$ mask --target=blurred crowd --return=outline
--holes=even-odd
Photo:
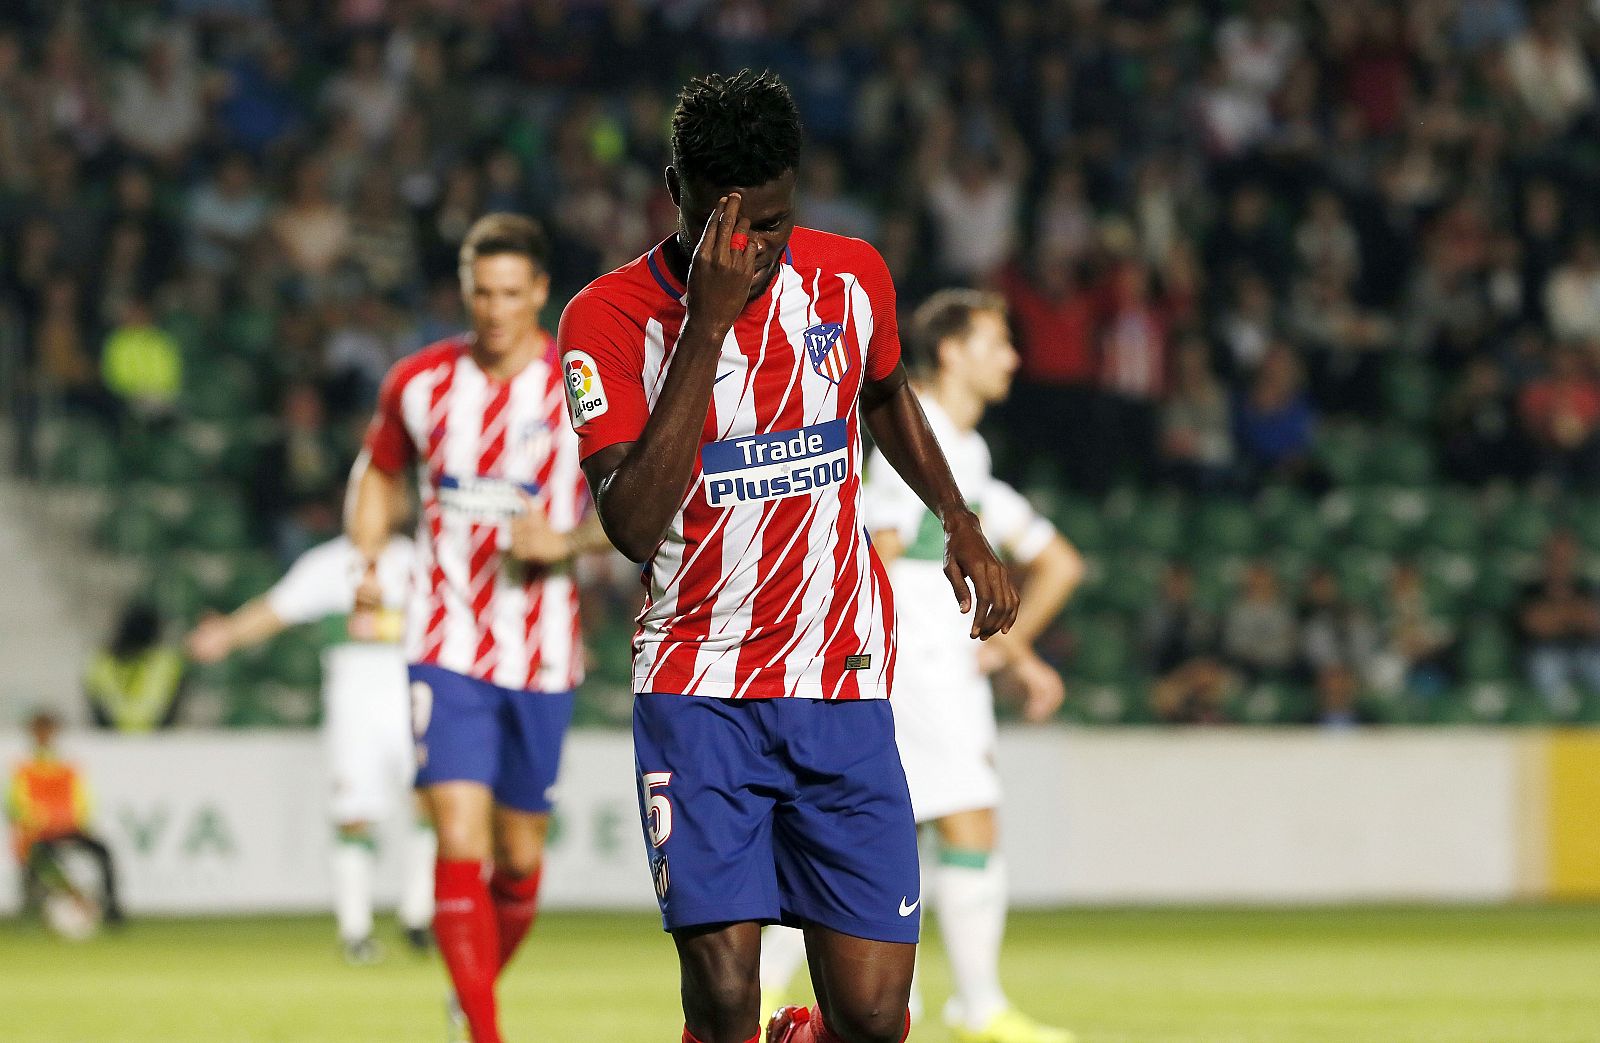
[[[469,221],[491,209],[537,214],[555,238],[555,307],[592,276],[626,261],[672,231],[675,216],[661,184],[672,96],[689,74],[749,66],[776,69],[794,89],[810,140],[801,177],[802,222],[872,240],[886,256],[906,307],[949,283],[995,286],[1009,300],[1022,361],[1016,393],[993,431],[1000,468],[1019,482],[1093,496],[1128,483],[1234,497],[1285,484],[1318,496],[1335,481],[1316,450],[1330,426],[1358,424],[1423,439],[1441,477],[1457,483],[1600,490],[1600,0],[790,0],[135,0],[114,4],[13,0],[0,11],[0,342],[10,346],[13,413],[26,420],[41,405],[145,422],[173,414],[209,370],[175,331],[174,315],[210,330],[242,311],[264,323],[271,350],[252,372],[281,421],[251,485],[275,546],[288,556],[328,528],[352,436],[392,360],[460,326],[454,250]]]

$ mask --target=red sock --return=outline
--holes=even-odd
[[[542,865],[525,877],[516,877],[498,870],[493,873],[488,886],[498,927],[499,947],[498,970],[503,971],[534,922],[537,914],[537,901],[542,873]]]
[[[683,1032],[682,1043],[702,1043],[685,1027]],[[760,1032],[745,1043],[760,1043]]]
[[[474,1043],[501,1043],[497,1020],[494,984],[498,969],[499,939],[489,894],[482,875],[482,864],[474,860],[439,860],[435,867],[435,939],[448,970]]]

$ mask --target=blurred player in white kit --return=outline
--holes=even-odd
[[[377,568],[384,606],[378,611],[355,611],[355,592],[366,564],[344,535],[307,550],[272,589],[227,616],[208,616],[190,633],[187,644],[192,657],[203,664],[219,661],[236,651],[261,644],[291,626],[320,623],[327,643],[322,657],[324,730],[331,783],[330,813],[337,827],[332,863],[337,931],[348,962],[365,965],[381,959],[381,948],[372,936],[378,826],[399,812],[406,822],[401,858],[403,878],[397,913],[410,945],[421,951],[429,947],[433,900],[434,831],[416,807],[411,791],[415,768],[407,664],[400,644],[404,609],[415,556],[412,540],[396,533],[387,543]]]
[[[1013,629],[982,644],[970,638],[971,623],[949,599],[940,522],[876,451],[867,466],[862,509],[875,548],[887,566],[900,624],[899,682],[893,704],[896,736],[918,824],[931,825],[937,837],[937,863],[923,879],[946,944],[956,991],[943,1015],[962,1043],[1071,1043],[1072,1033],[1040,1024],[1009,1005],[999,981],[999,956],[1007,906],[1005,869],[997,844],[1001,786],[995,766],[996,731],[990,674],[1004,673],[1023,694],[1023,715],[1034,722],[1048,719],[1064,701],[1064,687],[1057,673],[1033,651],[1033,643],[1059,611],[1083,575],[1083,562],[1074,548],[1020,494],[992,476],[989,448],[975,427],[987,407],[1005,399],[1019,361],[1008,334],[1004,301],[993,294],[950,289],[934,295],[915,312],[908,347],[919,400],[967,503],[978,513],[987,540],[1023,573],[1020,607]],[[798,930],[774,925],[763,933],[761,979],[765,1007],[774,1006],[805,959],[804,937]],[[913,982],[913,1014],[921,1002]]]

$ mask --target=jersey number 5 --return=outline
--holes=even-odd
[[[662,846],[670,836],[672,831],[672,808],[666,793],[654,792],[667,786],[671,778],[672,772],[646,772],[642,777],[646,795],[647,828],[653,848]]]

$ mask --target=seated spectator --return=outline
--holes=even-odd
[[[155,33],[146,46],[140,64],[123,69],[118,80],[111,118],[119,141],[126,149],[172,170],[178,170],[201,131],[204,109],[199,78],[192,64],[180,51],[180,44],[169,34]]]
[[[1161,433],[1160,448],[1165,472],[1174,483],[1193,492],[1224,490],[1233,484],[1235,455],[1230,407],[1226,390],[1210,369],[1210,348],[1202,339],[1192,338],[1180,346],[1176,355],[1171,389],[1161,408]]]
[[[1524,429],[1533,446],[1538,470],[1545,476],[1565,483],[1588,486],[1600,479],[1600,381],[1596,380],[1589,363],[1577,349],[1558,346],[1551,351],[1549,373],[1528,382],[1520,393],[1519,408]]]
[[[878,213],[859,198],[846,192],[839,156],[829,148],[815,148],[808,153],[797,205],[803,209],[811,226],[838,234],[876,241],[880,225]]]
[[[218,166],[215,175],[192,193],[187,206],[188,256],[196,267],[219,273],[231,273],[238,267],[246,248],[264,226],[268,211],[266,197],[256,184],[254,169],[246,153],[236,152],[225,157]]]
[[[1344,598],[1337,577],[1331,569],[1319,565],[1307,577],[1300,621],[1301,657],[1317,695],[1319,722],[1337,726],[1354,724],[1357,697],[1368,682],[1368,674],[1380,645],[1378,630],[1364,609]]]
[[[1280,591],[1278,578],[1272,566],[1263,559],[1250,562],[1245,573],[1241,592],[1224,614],[1222,633],[1222,650],[1225,661],[1251,681],[1282,678],[1293,669],[1299,649],[1299,636],[1293,612]]]
[[[1161,304],[1152,295],[1150,274],[1143,262],[1125,259],[1109,277],[1104,315],[1099,332],[1100,351],[1101,417],[1103,449],[1114,462],[1117,471],[1140,481],[1149,481],[1153,476],[1158,429],[1158,405],[1163,394],[1167,365],[1169,327]]]
[[[1234,280],[1231,304],[1222,314],[1216,328],[1218,337],[1225,349],[1222,363],[1225,373],[1235,380],[1247,380],[1253,376],[1278,336],[1279,329],[1276,303],[1271,285],[1259,272],[1244,271]]]
[[[99,910],[108,923],[119,924],[125,919],[119,900],[113,859],[107,846],[90,831],[90,793],[75,767],[61,760],[54,746],[61,722],[48,711],[35,714],[28,725],[34,745],[30,758],[14,767],[7,793],[6,812],[12,828],[15,854],[23,870],[23,909],[34,909],[51,890],[64,888],[80,903],[97,900],[77,893],[58,865],[60,857],[71,850],[81,851],[97,863],[100,876]]]
[[[1558,340],[1592,348],[1600,346],[1600,244],[1593,235],[1584,235],[1576,241],[1563,264],[1552,273],[1544,289],[1545,308],[1551,331]]]
[[[1306,356],[1310,387],[1314,390],[1318,406],[1326,411],[1371,416],[1382,403],[1377,393],[1381,354],[1393,346],[1396,335],[1394,324],[1383,315],[1363,308],[1353,297],[1343,274],[1335,269],[1321,269],[1300,282],[1290,312],[1290,329]]]
[[[1237,400],[1235,414],[1236,438],[1242,462],[1255,480],[1308,484],[1316,481],[1311,457],[1316,416],[1302,388],[1298,363],[1288,346],[1278,344],[1270,349],[1247,392]]]
[[[1501,366],[1491,356],[1476,356],[1468,362],[1466,369],[1446,398],[1438,416],[1445,474],[1455,481],[1476,485],[1497,479],[1518,479],[1526,476],[1531,468],[1530,450],[1517,419],[1515,401],[1509,389]]]
[[[1512,40],[1506,49],[1505,60],[1513,84],[1524,109],[1543,133],[1554,136],[1562,134],[1581,116],[1592,111],[1595,101],[1595,89],[1590,68],[1571,16],[1572,8],[1561,0],[1537,0],[1532,6],[1530,27]]]
[[[1539,578],[1525,587],[1518,602],[1517,619],[1529,679],[1549,708],[1565,711],[1576,703],[1575,684],[1600,694],[1600,593],[1580,572],[1581,547],[1572,532],[1560,529],[1547,539]]]
[[[349,249],[350,225],[345,211],[330,199],[327,186],[328,174],[325,164],[315,159],[303,160],[294,172],[290,197],[271,218],[270,230],[301,292],[315,300],[324,287],[324,282]]]
[[[304,383],[292,384],[283,395],[278,434],[262,451],[257,478],[252,487],[257,515],[266,520],[274,548],[282,561],[292,561],[313,544],[338,528],[338,515],[334,507],[344,475],[345,458],[335,447],[322,398],[315,387]]]
[[[1153,679],[1152,708],[1158,720],[1168,723],[1218,723],[1224,720],[1223,704],[1234,684],[1234,678],[1218,654],[1219,631],[1216,617],[1195,602],[1193,569],[1185,562],[1175,561],[1168,564],[1161,583],[1157,602],[1146,611],[1142,628],[1147,667]]]
[[[169,728],[176,722],[182,690],[184,666],[180,652],[162,641],[161,622],[156,610],[147,603],[136,601],[126,606],[110,645],[93,657],[84,683],[92,717],[97,726],[130,734]]]
[[[1402,691],[1425,697],[1438,697],[1452,681],[1451,658],[1455,636],[1451,624],[1435,611],[1428,598],[1421,571],[1413,561],[1399,560],[1392,567],[1384,605],[1379,614],[1382,648],[1367,673],[1371,684],[1378,691],[1393,695]]]

